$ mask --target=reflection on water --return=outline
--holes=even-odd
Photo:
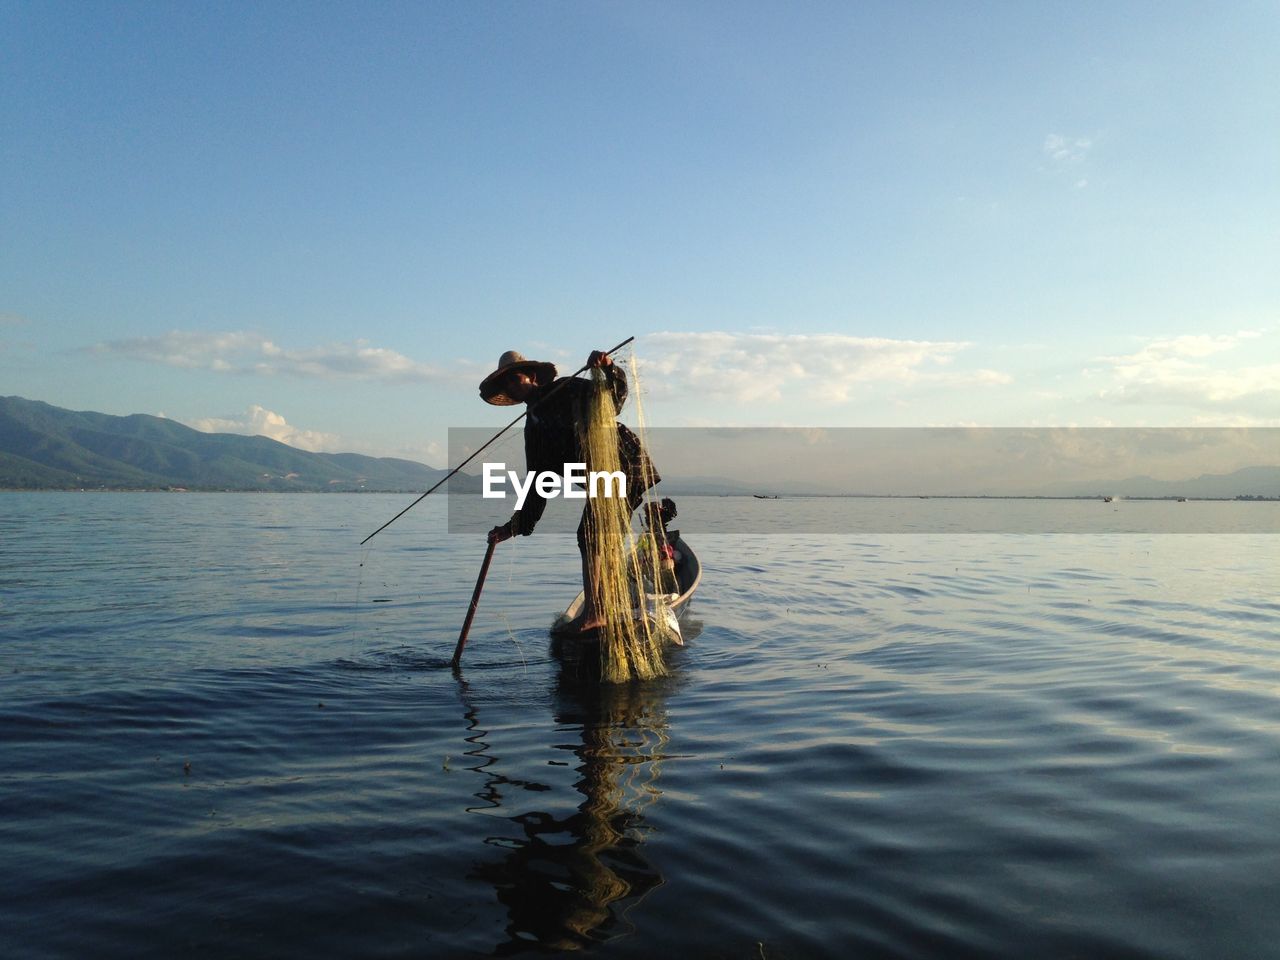
[[[400,496],[5,495],[4,542],[23,545],[0,574],[0,859],[21,866],[0,877],[0,957],[470,957],[586,949],[614,960],[660,957],[1160,957],[1274,957],[1280,937],[1280,834],[1274,827],[1280,784],[1280,541],[1274,536],[928,537],[698,536],[707,577],[695,601],[706,628],[673,657],[676,680],[634,688],[593,688],[542,648],[555,601],[581,574],[572,535],[509,553],[491,575],[465,660],[473,686],[460,690],[447,661],[474,584],[477,539],[426,536],[431,502],[385,534],[371,558],[342,551],[405,505]],[[693,497],[687,509],[727,530],[792,524],[789,502]],[[1269,505],[1186,503],[1149,508],[1251,512]]]
[[[468,877],[490,883],[508,913],[507,940],[494,948],[493,955],[505,955],[531,948],[578,949],[628,932],[625,913],[664,879],[642,854],[646,835],[645,810],[661,796],[658,784],[669,738],[664,704],[673,684],[670,679],[642,683],[603,685],[580,676],[573,659],[562,664],[552,705],[557,730],[578,735],[579,741],[567,746],[578,761],[574,788],[583,799],[570,814],[535,811],[493,820],[511,828],[484,841],[505,851],[501,860],[479,864]],[[465,680],[460,683],[468,730],[470,768],[484,777],[484,786],[474,795],[483,805],[469,809],[490,813],[501,806],[501,787],[514,786],[536,791],[551,791],[550,785],[515,780],[492,771],[502,748],[485,728],[468,696]]]

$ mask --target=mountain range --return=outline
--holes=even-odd
[[[350,453],[316,453],[303,451],[264,437],[200,432],[167,418],[138,414],[123,417],[91,412],[78,412],[18,397],[0,397],[0,489],[53,489],[299,491],[423,492],[445,476],[446,471],[405,459],[371,457]],[[1105,482],[1060,482],[1027,494],[1054,497],[1114,496],[1131,498],[1172,497],[1231,499],[1237,497],[1280,498],[1280,466],[1251,466],[1226,474],[1207,474],[1181,481],[1163,481],[1144,476]],[[760,486],[722,477],[671,475],[660,488],[669,495],[840,495],[889,492],[822,489],[801,481],[757,482]],[[449,493],[480,493],[481,481],[475,474],[460,473],[448,483]]]
[[[1130,499],[1183,497],[1205,499],[1229,499],[1242,497],[1275,499],[1280,496],[1280,466],[1249,466],[1224,474],[1203,474],[1194,478],[1174,481],[1159,480],[1146,475],[1105,482],[1083,482],[1056,484],[1046,488],[1043,495],[1070,497],[1107,495]]]
[[[1172,481],[1139,476],[1101,481],[1077,481],[1059,482],[1009,495],[1050,498],[1097,498],[1108,496],[1131,499],[1189,498],[1202,499],[1230,499],[1241,498],[1272,499],[1280,498],[1280,466],[1251,466],[1220,474],[1205,473],[1193,478]],[[760,481],[750,484],[737,480],[710,476],[677,475],[663,481],[662,492],[675,496],[683,495],[740,496],[753,494],[767,496],[921,496],[917,490],[853,490],[801,481]],[[958,494],[928,494],[944,497]]]
[[[0,397],[0,489],[167,489],[257,491],[352,491],[421,492],[440,480],[447,472],[405,459],[371,457],[349,453],[328,454],[303,451],[265,437],[200,432],[169,419],[141,414],[121,417],[92,412],[77,412],[18,397]],[[457,478],[449,483],[472,487],[471,478]]]

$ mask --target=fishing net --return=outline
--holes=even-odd
[[[631,528],[631,505],[626,497],[596,496],[588,500],[586,515],[587,562],[593,566],[596,609],[604,620],[600,642],[600,679],[614,683],[657,677],[667,673],[662,648],[665,640],[660,627],[662,611],[651,608],[664,602],[646,591],[644,568],[656,569],[657,557],[643,558]],[[592,369],[593,392],[582,422],[582,445],[590,472],[622,471],[614,400],[603,369]],[[653,478],[645,477],[646,490]]]

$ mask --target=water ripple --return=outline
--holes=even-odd
[[[1280,592],[1273,536],[702,537],[705,576],[669,680],[613,687],[586,684],[552,655],[545,628],[572,593],[578,561],[571,537],[523,541],[495,560],[458,677],[449,663],[484,545],[445,533],[440,509],[427,505],[362,552],[355,541],[404,504],[380,497],[21,497],[5,531],[33,548],[20,562],[4,558],[0,638],[0,849],[17,868],[0,881],[0,952],[5,956],[484,956],[586,949],[601,957],[1263,957],[1275,953],[1278,841],[1270,808],[1280,791]],[[680,512],[738,508],[693,498]]]

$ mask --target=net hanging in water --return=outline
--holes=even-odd
[[[600,632],[600,679],[615,683],[666,675],[667,671],[663,654],[664,637],[658,623],[645,610],[660,615],[663,611],[651,609],[665,601],[646,592],[644,569],[657,570],[656,544],[652,538],[644,538],[656,555],[644,558],[632,532],[630,503],[627,497],[605,496],[589,499],[586,514],[587,559],[593,574],[586,587],[593,591],[595,607],[605,623]],[[590,471],[616,472],[622,470],[614,400],[603,369],[592,368],[593,391],[581,427],[582,448]],[[653,483],[651,475],[642,478],[646,491]],[[646,462],[646,473],[652,469]]]

